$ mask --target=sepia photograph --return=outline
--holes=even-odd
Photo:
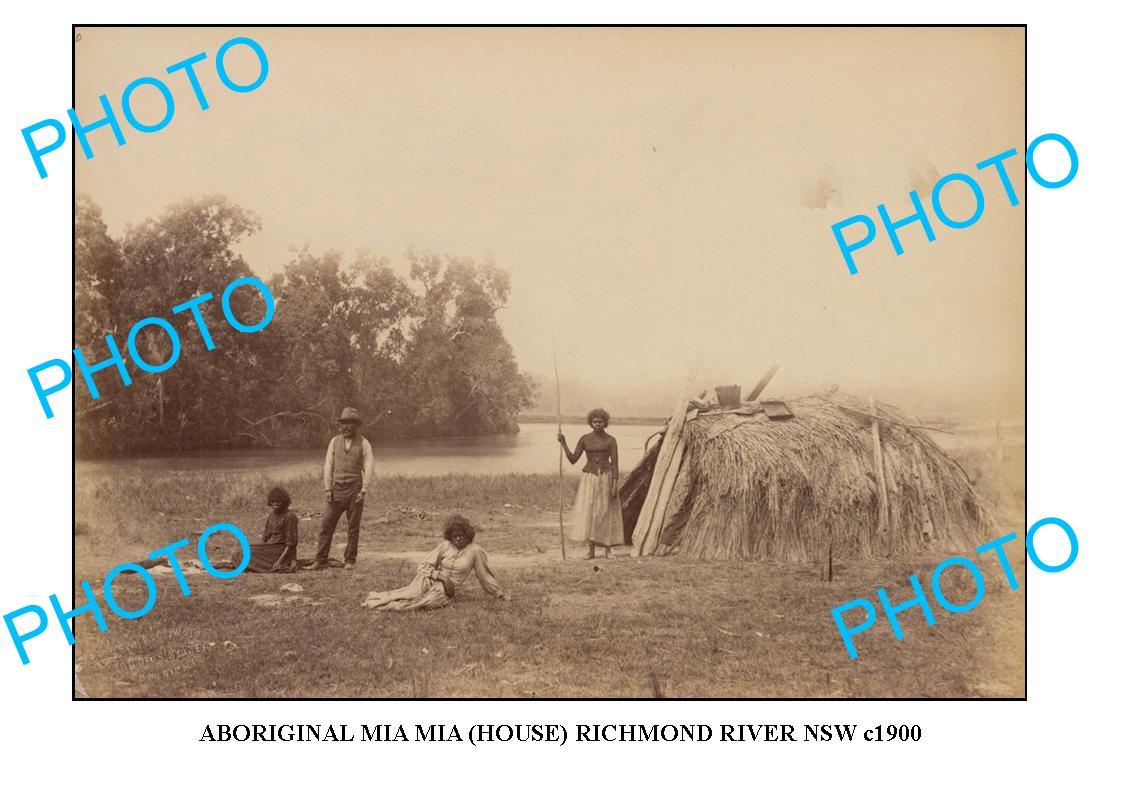
[[[1026,547],[994,542],[1026,528],[1026,27],[179,27],[91,26],[74,29],[74,602],[102,605],[74,619],[75,698],[617,699],[1026,698]]]

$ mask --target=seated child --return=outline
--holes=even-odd
[[[298,539],[298,517],[289,510],[292,500],[285,489],[278,486],[272,488],[268,494],[267,502],[273,511],[267,517],[261,544],[254,544],[250,546],[251,558],[246,572],[287,572],[296,570],[296,554]]]

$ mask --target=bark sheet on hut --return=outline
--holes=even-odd
[[[788,399],[794,418],[773,421],[751,403],[739,410],[690,412],[682,429],[683,449],[678,470],[664,487],[665,512],[634,553],[676,554],[699,559],[737,559],[822,562],[829,546],[835,558],[894,556],[925,550],[968,551],[984,541],[986,516],[964,471],[931,440],[890,407],[879,405],[880,437],[888,500],[888,532],[878,536],[878,492],[869,409],[843,396]],[[629,543],[648,492],[662,442],[654,445],[624,483],[625,532]]]

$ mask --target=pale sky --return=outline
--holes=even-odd
[[[241,248],[252,269],[271,274],[291,258],[290,247],[373,252],[403,271],[409,247],[494,261],[512,272],[512,302],[499,316],[523,370],[551,375],[553,346],[564,375],[623,397],[652,384],[752,382],[773,362],[782,365],[773,390],[787,395],[831,381],[850,391],[886,396],[969,396],[1019,409],[1024,398],[1024,35],[1022,29],[186,29],[85,29],[76,49],[78,115],[93,120],[103,91],[118,108],[122,89],[140,75],[163,76],[176,95],[175,117],[163,131],[146,135],[124,126],[128,144],[116,147],[107,129],[91,133],[95,159],[77,158],[77,188],[93,195],[114,235],[184,198],[221,193],[260,216],[263,230]],[[934,180],[954,170],[976,175],[974,164],[1013,146],[1020,155],[1007,163],[1022,205],[1010,207],[992,170],[978,175],[988,203],[980,221],[966,230],[947,229],[932,216],[937,239],[929,244],[916,223],[900,232],[906,254],[895,257],[883,229],[872,246],[856,253],[859,276],[848,275],[829,226],[884,202],[896,219],[911,213],[906,193],[916,187],[927,205]],[[213,66],[219,45],[238,34],[258,40],[269,57],[269,78],[253,93],[235,94],[221,86]],[[201,112],[183,75],[165,76],[164,68],[201,50],[209,56],[197,69],[211,108]],[[141,119],[159,119],[163,105],[146,90],[135,95],[134,110]],[[230,72],[243,81],[256,75],[248,49],[231,51]],[[945,206],[955,218],[971,215],[965,187],[945,193]]]

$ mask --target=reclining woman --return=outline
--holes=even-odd
[[[445,540],[429,553],[418,567],[416,576],[410,584],[395,590],[383,592],[371,592],[363,603],[363,607],[396,611],[440,608],[448,605],[456,590],[462,587],[470,573],[474,572],[484,591],[496,598],[507,599],[488,566],[486,552],[473,542],[476,529],[467,518],[455,513],[445,522],[443,534]]]

